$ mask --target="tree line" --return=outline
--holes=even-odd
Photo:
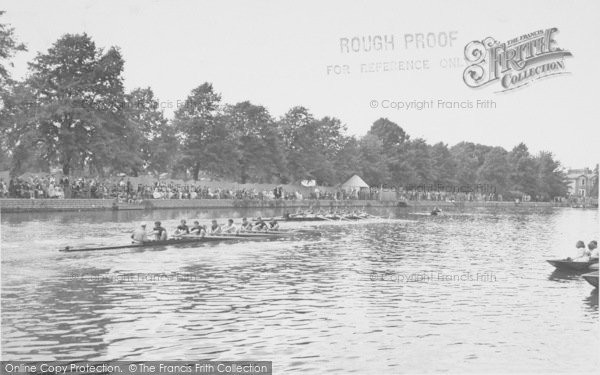
[[[29,170],[44,171],[59,167],[65,175],[82,170],[103,176],[121,171],[132,175],[168,173],[172,176],[196,179],[205,174],[241,182],[293,183],[305,179],[315,179],[319,184],[334,186],[356,173],[372,186],[401,186],[425,184],[460,185],[487,184],[495,186],[497,192],[506,196],[526,194],[543,199],[566,195],[566,174],[550,152],[532,155],[523,143],[510,150],[463,141],[451,147],[441,142],[431,145],[421,138],[412,138],[397,124],[385,118],[376,119],[365,136],[348,136],[346,126],[338,119],[331,117],[315,117],[306,107],[296,106],[279,118],[274,118],[265,107],[246,101],[235,104],[223,103],[220,95],[210,82],[202,83],[190,92],[183,104],[176,109],[172,120],[165,117],[151,88],[138,88],[126,93],[123,82],[124,59],[117,47],[101,49],[85,34],[68,34],[61,37],[45,52],[41,52],[30,62],[27,78],[18,81],[11,78],[7,68],[11,58],[26,47],[15,39],[14,32],[8,25],[0,23],[0,134],[0,169],[10,169],[13,176]]]

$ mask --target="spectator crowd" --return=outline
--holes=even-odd
[[[287,200],[315,199],[322,200],[380,200],[461,202],[468,201],[503,201],[502,195],[494,192],[471,192],[407,190],[401,188],[393,191],[384,189],[372,188],[339,189],[319,187],[291,189],[289,187],[276,186],[272,188],[244,187],[215,187],[200,183],[178,183],[160,180],[150,183],[132,183],[128,177],[114,178],[70,178],[66,176],[61,177],[52,175],[40,176],[33,176],[13,178],[6,181],[0,177],[0,198],[50,199],[79,198],[104,199],[114,199],[119,202],[136,203],[152,199],[219,199],[264,200],[280,199]]]
[[[156,181],[150,184],[133,183],[127,178],[114,179],[57,177],[53,175],[46,176],[35,176],[12,178],[7,182],[0,178],[0,198],[51,199],[87,198],[96,199],[114,199],[120,202],[137,203],[151,199],[221,199],[264,200],[277,199],[292,200],[313,199],[330,200],[369,199],[371,195],[357,189],[349,190],[322,188],[299,188],[295,190],[286,190],[281,186],[275,186],[271,189],[251,187],[212,187],[197,183],[184,184],[165,181]]]

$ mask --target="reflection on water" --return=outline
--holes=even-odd
[[[598,212],[572,209],[527,211],[479,209],[444,213],[436,217],[404,211],[372,211],[401,219],[360,222],[300,223],[296,226],[319,229],[321,236],[304,233],[290,239],[67,254],[55,251],[58,247],[124,243],[132,227],[159,219],[171,230],[180,218],[220,218],[280,214],[270,210],[254,211],[201,210],[2,215],[2,359],[46,360],[51,359],[204,359],[223,360],[242,359],[273,360],[275,372],[389,373],[443,371],[500,371],[504,372],[591,371],[599,365],[597,357],[588,354],[598,347],[598,292],[577,275],[555,271],[544,259],[568,256],[576,240],[597,238]]]

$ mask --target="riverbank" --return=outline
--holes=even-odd
[[[483,207],[508,207],[515,206],[514,202],[479,201],[467,202],[419,201],[393,201],[351,200],[340,201],[332,200],[246,200],[212,199],[176,200],[147,200],[137,204],[119,203],[111,199],[0,199],[0,212],[4,213],[27,212],[45,212],[111,210],[146,210],[199,208],[197,209],[214,208],[304,208],[312,207],[323,208],[338,207],[342,208],[385,207],[404,207],[422,210],[428,210],[436,206],[442,208]],[[569,204],[549,202],[521,202],[518,206],[529,207],[568,207]]]

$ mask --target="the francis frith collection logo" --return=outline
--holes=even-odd
[[[498,81],[501,87],[500,91],[506,91],[524,86],[538,79],[567,73],[564,59],[573,55],[569,51],[559,48],[555,38],[558,28],[550,28],[545,30],[539,30],[521,36],[502,43],[491,37],[486,38],[481,41],[472,41],[465,47],[464,54],[468,65],[463,74],[463,78],[466,85],[473,88],[478,88]]]

